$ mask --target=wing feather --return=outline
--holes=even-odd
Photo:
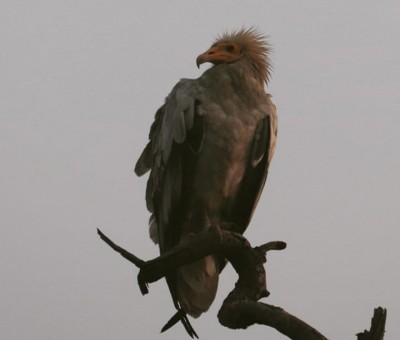
[[[153,241],[158,242],[162,254],[179,242],[181,232],[180,227],[184,202],[187,189],[192,180],[192,169],[195,163],[196,153],[201,146],[204,130],[204,123],[202,118],[198,116],[197,111],[199,92],[195,83],[189,80],[181,80],[174,88],[166,99],[165,104],[157,111],[154,122],[150,130],[149,141],[135,167],[135,172],[140,176],[150,170],[146,193],[146,201],[148,210],[153,213],[150,219],[150,234]],[[197,337],[188,320],[186,314],[179,305],[176,295],[175,273],[172,273],[166,277],[174,304],[178,311],[177,315],[190,335]],[[177,321],[173,319],[172,324]]]
[[[239,192],[236,198],[235,209],[233,209],[234,215],[232,219],[238,229],[238,232],[243,233],[246,229],[251,219],[264,187],[267,178],[269,165],[275,148],[277,129],[277,120],[275,108],[271,102],[271,109],[266,117],[259,121],[254,137],[247,168],[240,186]]]

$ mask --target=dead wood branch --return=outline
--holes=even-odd
[[[357,336],[357,340],[383,340],[384,338],[386,318],[387,313],[386,309],[382,308],[383,307],[379,307],[374,310],[373,318],[372,316],[371,322],[371,326],[369,331],[366,330],[362,333],[358,333]]]
[[[267,289],[264,265],[266,261],[266,253],[271,250],[281,250],[286,247],[286,243],[279,241],[270,242],[258,247],[251,247],[250,243],[242,235],[223,229],[213,225],[207,232],[201,233],[154,259],[148,261],[144,261],[114,243],[98,229],[98,233],[103,241],[129,261],[139,268],[138,283],[142,294],[148,294],[148,284],[158,280],[180,267],[194,262],[208,255],[220,253],[230,262],[238,274],[239,278],[234,288],[224,301],[218,314],[218,318],[221,324],[232,329],[246,328],[254,324],[262,324],[274,328],[291,339],[300,340],[324,340],[328,339],[312,327],[301,320],[278,307],[259,302],[258,300],[269,295]],[[383,340],[386,315],[386,311],[379,307],[375,312],[370,331],[358,334],[358,340]],[[365,334],[381,334],[381,337],[359,337]]]

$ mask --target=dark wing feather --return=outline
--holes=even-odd
[[[252,149],[245,174],[242,180],[233,211],[233,215],[232,220],[236,226],[238,232],[243,233],[247,227],[250,221],[264,186],[267,177],[270,157],[270,153],[273,152],[272,143],[272,139],[274,135],[273,128],[271,122],[271,116],[267,116],[258,123],[253,141]]]
[[[153,195],[147,199],[152,199],[155,213],[158,224],[158,232],[160,239],[159,245],[162,253],[174,246],[179,242],[183,206],[184,198],[192,181],[192,168],[196,159],[191,151],[192,143],[192,135],[202,134],[203,127],[199,121],[197,114],[197,100],[198,94],[195,82],[188,80],[181,80],[174,88],[166,100],[159,128],[155,128],[155,139],[154,159],[150,177],[153,177]]]
[[[157,137],[160,129],[163,118],[165,105],[164,105],[158,109],[155,115],[155,119],[151,126],[149,136],[149,141],[138,160],[135,167],[135,172],[137,176],[141,176],[149,171],[153,167],[154,153],[156,146]]]
[[[174,88],[167,98],[165,103],[157,112],[150,130],[149,142],[145,148],[135,167],[136,174],[140,176],[150,170],[146,193],[146,200],[149,211],[153,213],[151,220],[156,222],[157,227],[158,241],[161,253],[166,252],[177,244],[180,239],[184,207],[192,181],[193,167],[204,136],[204,119],[198,115],[197,108],[199,104],[197,86],[192,80],[181,80]],[[185,313],[179,305],[175,290],[175,274],[171,273],[166,278],[177,313],[162,330],[167,329],[180,320],[191,337],[197,337]]]

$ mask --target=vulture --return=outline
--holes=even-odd
[[[264,89],[270,78],[271,67],[269,55],[270,47],[265,37],[254,28],[242,29],[219,35],[207,51],[199,55],[196,60],[197,67],[206,62],[213,64],[198,79],[181,79],[166,98],[165,102],[157,111],[149,132],[149,141],[136,164],[135,173],[140,176],[150,171],[146,189],[146,204],[151,215],[149,223],[150,238],[159,246],[161,254],[214,225],[242,234],[248,226],[264,186],[276,143],[277,129],[277,113],[269,95]],[[166,280],[177,312],[164,327],[163,331],[181,321],[190,336],[197,336],[190,324],[187,315],[197,318],[211,306],[216,294],[219,275],[226,261],[221,255],[210,255],[197,262],[181,267],[166,276]]]

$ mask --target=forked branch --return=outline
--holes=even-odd
[[[264,266],[266,259],[266,253],[271,250],[281,250],[286,247],[286,243],[279,241],[270,242],[258,247],[252,247],[242,235],[223,229],[213,225],[207,232],[201,233],[154,259],[148,261],[144,261],[114,243],[98,229],[98,233],[103,241],[129,261],[139,268],[138,283],[142,294],[148,294],[148,284],[158,280],[181,266],[189,264],[201,259],[207,255],[221,253],[232,265],[238,274],[239,278],[234,288],[225,300],[218,314],[219,321],[223,325],[233,329],[246,328],[254,324],[263,324],[274,328],[291,339],[302,340],[324,340],[328,339],[315,329],[301,320],[278,307],[259,302],[261,298],[268,296]],[[358,334],[358,340],[382,340],[385,324],[382,318],[386,320],[386,309],[384,313],[380,312],[380,321],[372,322],[371,329],[368,334],[377,334],[382,337],[360,337],[366,332]],[[380,331],[373,331],[373,326],[377,327]]]

